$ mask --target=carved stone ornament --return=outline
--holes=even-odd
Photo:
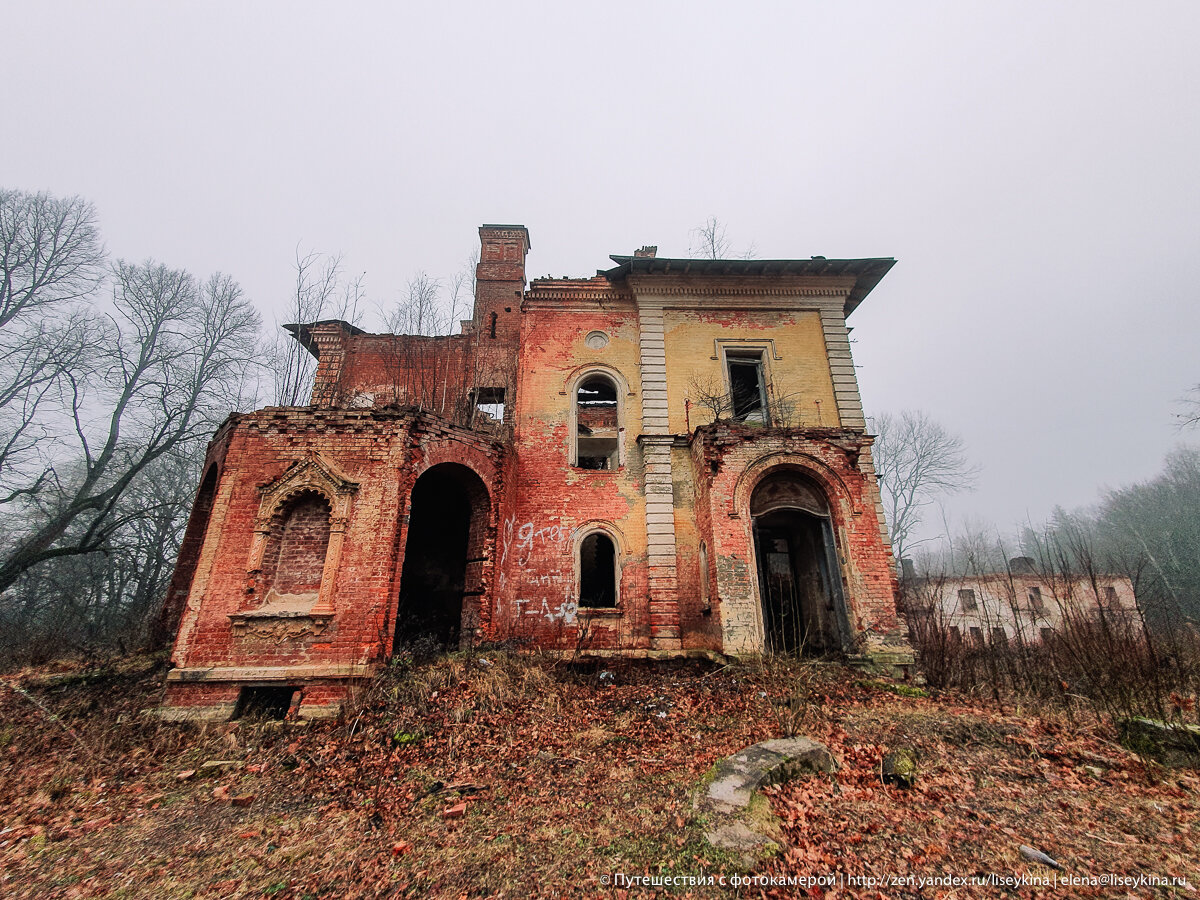
[[[262,498],[256,520],[248,567],[249,579],[244,606],[235,617],[257,613],[259,618],[282,618],[272,612],[272,598],[257,598],[265,550],[272,520],[280,508],[292,497],[301,492],[312,491],[324,496],[330,504],[330,535],[318,598],[304,614],[313,619],[332,616],[337,576],[345,533],[350,517],[352,500],[359,487],[316,451],[309,451],[305,457],[296,461],[278,477],[259,486]],[[297,614],[295,609],[287,611],[292,615]]]

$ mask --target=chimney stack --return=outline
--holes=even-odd
[[[657,245],[645,245],[640,249],[634,251],[634,258],[656,258],[657,249]]]

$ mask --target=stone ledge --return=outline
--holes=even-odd
[[[201,724],[206,723],[231,721],[237,707],[236,703],[172,707],[164,706],[142,710],[142,714],[148,717],[155,717],[162,721],[175,723],[186,722]],[[312,705],[301,704],[297,711],[298,720],[302,721],[335,718],[340,712],[340,703]]]
[[[337,679],[369,677],[375,674],[379,667],[372,664],[347,664],[343,665],[316,665],[261,667],[230,667],[180,668],[172,669],[167,675],[167,683],[253,682],[290,681],[302,681],[310,679]]]
[[[824,745],[804,737],[792,737],[765,741],[746,748],[718,763],[714,778],[695,800],[695,809],[711,816],[713,827],[705,836],[711,845],[728,849],[745,850],[771,846],[775,843],[770,833],[772,820],[759,821],[763,816],[752,815],[752,806],[758,790],[769,785],[784,783],[804,775],[836,772],[839,765]]]

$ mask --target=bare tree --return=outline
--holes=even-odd
[[[697,375],[690,380],[687,391],[687,395],[690,401],[709,414],[713,422],[728,419],[733,413],[733,401],[731,393],[723,380],[711,374],[707,376]]]
[[[35,423],[43,438],[29,452],[46,465],[27,485],[10,489],[2,499],[7,527],[0,536],[0,593],[8,589],[28,570],[46,561],[100,551],[121,520],[116,514],[122,496],[148,466],[185,444],[204,441],[217,422],[245,397],[246,359],[253,355],[259,319],[230,277],[216,274],[202,284],[189,274],[154,263],[134,264],[119,262],[111,268],[112,301],[110,313],[90,312],[83,330],[92,337],[86,351],[58,376],[54,404],[41,404]]]
[[[38,311],[60,312],[64,305],[91,295],[103,277],[104,253],[92,205],[78,197],[56,198],[46,193],[30,194],[13,190],[0,189],[0,261],[3,277],[0,281],[0,329],[6,329],[19,317]]]
[[[755,257],[755,246],[753,242],[744,251],[735,251],[727,235],[727,228],[716,216],[709,216],[702,224],[690,230],[689,255],[694,258],[717,259],[727,259],[735,257],[750,259]]]
[[[876,438],[872,451],[896,558],[903,558],[919,542],[912,539],[922,520],[924,512],[939,497],[957,493],[973,486],[977,471],[968,461],[962,439],[950,433],[922,411],[905,410],[897,415],[885,414],[873,419]]]
[[[726,226],[714,216],[709,216],[703,223],[691,230],[691,242],[689,248],[689,255],[693,257],[716,259],[728,258],[732,250],[732,245],[728,239]]]
[[[1179,427],[1183,429],[1192,428],[1200,425],[1200,383],[1189,390],[1187,397],[1183,397],[1184,412],[1178,414]]]
[[[294,266],[295,281],[286,316],[286,323],[308,324],[327,319],[340,319],[357,326],[363,315],[365,304],[364,277],[361,273],[347,282],[343,276],[343,261],[340,255],[328,255],[313,251],[303,254],[297,249]],[[283,322],[277,322],[264,352],[274,405],[289,406],[308,403],[316,361],[305,347],[282,329]]]
[[[53,404],[64,374],[76,367],[92,340],[79,301],[94,291],[103,276],[104,256],[92,206],[78,197],[65,198],[0,189],[0,461],[0,501],[9,502],[41,489],[51,467],[45,451],[54,433],[44,412]]]
[[[383,315],[384,327],[393,334],[432,336],[449,334],[453,330],[454,320],[465,282],[461,274],[453,283],[450,309],[446,308],[442,298],[443,285],[440,279],[428,276],[423,270],[409,279],[405,297]]]

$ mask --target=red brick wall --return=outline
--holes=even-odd
[[[513,637],[561,648],[594,647],[635,649],[649,647],[643,468],[635,438],[641,427],[637,395],[637,314],[631,305],[586,308],[549,304],[526,309],[521,342],[522,349],[512,473],[505,477],[516,487],[508,492],[501,517],[497,556],[500,567],[490,633],[498,639]],[[611,366],[625,378],[634,396],[624,396],[626,465],[615,471],[585,471],[570,466],[568,427],[573,373],[588,365]],[[582,527],[608,522],[620,543],[619,613],[579,614],[574,550]],[[608,333],[611,344],[600,352],[588,349],[583,339],[594,329]]]
[[[781,466],[792,468],[819,485],[829,501],[849,619],[856,640],[901,630],[896,607],[896,581],[891,552],[882,539],[868,482],[858,467],[859,452],[869,439],[858,433],[836,429],[796,428],[765,431],[755,427],[720,424],[697,429],[700,446],[693,449],[699,474],[708,474],[705,506],[711,532],[710,551],[716,570],[720,610],[726,648],[755,631],[753,617],[759,614],[749,501],[754,485]]]
[[[174,663],[181,668],[296,665],[340,666],[384,660],[390,650],[404,546],[403,517],[416,475],[439,462],[460,462],[479,474],[487,491],[496,494],[505,448],[492,439],[415,414],[373,411],[269,409],[243,417],[228,436],[228,455],[175,648]],[[262,498],[260,487],[273,482],[313,450],[359,485],[351,501],[333,597],[334,616],[327,625],[302,620],[248,621],[244,628],[235,629],[230,618],[260,608],[264,587],[250,594],[250,554]],[[293,558],[282,540],[285,559],[305,560],[302,578],[275,584],[278,590],[318,585],[319,533],[328,533],[328,506],[309,493],[296,512],[308,535]],[[467,577],[490,591],[495,530],[495,506],[486,506],[478,524],[473,521],[469,553],[486,559],[468,568]]]
[[[315,594],[319,591],[330,534],[330,502],[323,496],[314,492],[306,491],[290,499],[273,517],[264,555],[262,583],[264,595],[272,589],[279,594]]]

